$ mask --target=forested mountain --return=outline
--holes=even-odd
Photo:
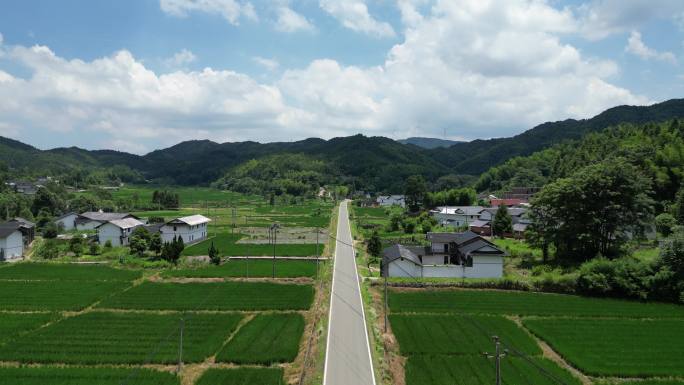
[[[293,142],[259,143],[255,142],[217,143],[207,140],[189,141],[141,156],[114,151],[89,151],[77,148],[61,148],[44,151],[10,139],[0,138],[0,161],[8,165],[15,178],[45,175],[62,176],[65,181],[75,184],[103,181],[116,181],[133,182],[145,179],[162,184],[191,185],[210,185],[226,175],[236,175],[238,167],[252,160],[259,160],[264,164],[278,159],[276,155],[297,154],[325,164],[326,169],[337,181],[363,190],[393,192],[401,191],[407,176],[421,174],[431,183],[443,176],[451,174],[450,180],[468,180],[457,175],[478,175],[516,156],[526,156],[567,140],[576,140],[589,133],[622,123],[634,123],[657,122],[684,116],[684,99],[677,99],[647,107],[620,106],[610,109],[589,120],[570,120],[543,124],[514,137],[458,143],[448,147],[422,148],[419,143],[405,144],[383,137],[366,137],[361,135],[323,140],[314,138]],[[538,184],[544,181],[544,176],[516,174],[502,177],[502,171],[492,171],[485,175],[478,185],[480,189],[496,190],[514,182],[518,184]]]
[[[624,124],[609,128],[601,132],[588,134],[581,139],[565,142],[525,157],[516,157],[483,173],[476,184],[476,189],[483,191],[495,191],[514,186],[542,186],[558,179],[567,177],[591,165],[603,162],[614,163],[618,161],[624,161],[635,166],[652,181],[653,198],[659,201],[672,201],[684,180],[684,125],[678,119],[660,123]]]
[[[578,139],[587,133],[599,131],[605,128],[622,123],[636,123],[657,122],[684,117],[684,99],[674,99],[649,106],[620,106],[609,109],[590,119],[582,120],[569,119],[557,122],[547,122],[513,137],[474,141],[456,144],[448,148],[441,148],[431,151],[432,156],[439,159],[456,174],[479,175],[491,167],[517,156],[525,156],[568,139]]]
[[[410,137],[405,139],[397,140],[400,143],[404,144],[408,144],[427,149],[431,149],[443,147],[447,147],[464,142],[436,138],[420,137]]]

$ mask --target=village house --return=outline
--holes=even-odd
[[[80,231],[93,230],[106,223],[111,221],[131,218],[140,219],[128,213],[107,213],[100,211],[96,212],[86,212],[79,215],[77,217],[74,221],[74,228]]]
[[[485,208],[480,206],[442,206],[430,211],[431,216],[442,226],[450,226],[457,227],[468,226],[472,223],[480,218],[480,214]]]
[[[506,209],[511,217],[513,230],[512,233],[503,235],[516,238],[524,238],[524,234],[530,222],[526,215],[527,211],[527,208],[521,207],[511,207]],[[479,219],[469,225],[469,230],[479,235],[490,236],[492,235],[492,225],[498,208],[486,208],[481,211]]]
[[[96,228],[98,233],[98,240],[100,244],[104,246],[108,241],[114,247],[128,246],[130,242],[130,236],[137,227],[145,225],[144,223],[135,218],[125,218],[121,219],[116,219],[103,223]]]
[[[23,255],[25,247],[24,244],[24,237],[21,230],[21,224],[18,222],[8,222],[4,223],[0,223],[0,261],[13,262],[21,259]]]
[[[23,242],[25,248],[29,247],[33,242],[35,237],[35,230],[36,224],[21,217],[17,217],[10,220],[9,222],[11,222],[19,224],[19,229],[22,234]]]
[[[383,207],[396,206],[405,207],[405,195],[385,195],[383,196],[378,196],[376,200],[376,205]]]
[[[70,231],[75,229],[76,227],[75,223],[77,218],[79,217],[79,214],[73,212],[69,212],[60,216],[55,219],[55,223],[60,230],[61,231]]]
[[[164,224],[160,229],[161,238],[163,242],[171,242],[176,237],[181,237],[186,245],[202,241],[207,238],[207,230],[208,223],[212,220],[202,215],[193,215],[172,220]]]
[[[406,246],[397,244],[385,249],[383,253],[382,268],[383,275],[389,277],[440,278],[499,278],[503,276],[503,259],[508,254],[492,243],[470,231],[460,233],[428,233],[427,236],[430,246]]]

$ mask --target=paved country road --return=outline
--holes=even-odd
[[[355,254],[353,249],[348,213],[348,200],[340,204],[337,234],[337,240],[335,252],[334,267],[326,357],[324,373],[324,385],[375,385],[375,381],[370,353],[368,337],[355,260]]]

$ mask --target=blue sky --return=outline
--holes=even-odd
[[[682,66],[684,43],[684,2],[677,0],[571,0],[272,0],[132,0],[102,1],[70,0],[25,0],[0,4],[0,134],[43,148],[75,145],[87,148],[108,148],[143,153],[188,139],[279,141],[297,140],[313,136],[327,138],[359,133],[399,138],[418,135],[466,140],[513,135],[544,121],[588,117],[619,104],[648,104],[682,96],[684,85]]]

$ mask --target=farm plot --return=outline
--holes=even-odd
[[[433,313],[456,313],[559,316],[588,317],[654,318],[684,318],[684,307],[673,304],[655,303],[641,303],[634,301],[591,298],[570,295],[478,290],[423,290],[403,291],[391,290],[389,300],[393,311],[401,313],[426,312]]]
[[[93,281],[89,282],[67,281],[54,281],[48,282],[42,281],[0,281],[0,310],[31,311],[64,311],[68,310],[75,311],[81,310],[110,295],[121,291],[131,283],[125,282]]]
[[[255,277],[271,277],[273,270],[273,261],[269,260],[257,259],[248,260],[244,259],[235,260],[235,259],[218,266],[208,266],[192,269],[167,270],[163,276],[170,277],[207,278]],[[276,260],[275,265],[276,278],[313,277],[316,275],[317,267],[315,261],[290,260]]]
[[[274,252],[273,245],[267,244],[237,243],[246,236],[243,234],[238,234],[222,233],[214,237],[188,247],[183,252],[183,256],[198,256],[207,255],[212,242],[222,256],[271,256]],[[316,244],[277,244],[275,248],[275,252],[277,256],[316,256]],[[319,250],[322,251],[322,246],[319,246]]]
[[[526,319],[523,324],[534,333],[549,343],[553,348],[585,373],[592,375],[611,375],[625,377],[667,376],[684,376],[684,320],[632,320],[610,319]]]
[[[491,336],[496,335],[500,337],[503,343],[513,345],[518,350],[531,355],[540,354],[541,351],[534,340],[513,322],[503,317],[491,316],[477,316],[473,317],[429,315],[391,315],[390,319],[393,331],[399,343],[402,355],[421,354],[470,354],[477,355],[486,350],[491,350],[493,346]]]
[[[131,378],[131,384],[140,385],[179,385],[179,378],[171,373],[144,369],[97,368],[68,368],[46,367],[0,367],[0,377],[3,383],[16,385],[121,385],[126,379]]]
[[[55,314],[45,313],[17,314],[13,313],[4,313],[0,315],[0,343],[3,343],[23,333],[36,329],[54,319],[56,316]]]
[[[311,285],[281,284],[262,282],[223,282],[201,283],[158,283],[146,282],[127,291],[103,301],[100,305],[101,308],[122,309],[159,310],[305,310],[311,306],[315,289]]]
[[[411,355],[407,362],[405,371],[406,385],[485,385],[495,383],[494,361],[481,356]],[[543,374],[529,363],[519,358],[508,356],[501,360],[501,370],[504,384],[517,384],[554,385],[560,383]],[[540,358],[532,358],[533,362],[542,367],[554,377],[569,385],[581,385],[580,381],[550,361]]]
[[[0,280],[20,280],[43,281],[52,281],[56,280],[65,281],[132,281],[141,277],[141,271],[117,269],[102,265],[87,265],[43,263],[18,263],[7,267],[0,269]]]
[[[195,385],[280,385],[284,384],[283,375],[283,370],[279,368],[238,368],[236,369],[209,369],[201,376]]]
[[[240,364],[262,364],[267,365],[294,361],[298,353],[300,342],[304,329],[304,320],[301,314],[262,314],[257,316],[240,329],[221,352],[217,355],[216,360],[220,362],[228,362]]]
[[[92,312],[69,318],[28,334],[0,347],[0,360],[28,363],[110,364],[143,364],[148,360],[152,363],[175,363],[178,359],[180,320],[181,314],[145,314],[98,312]],[[187,314],[185,318],[183,353],[183,362],[199,362],[218,351],[223,343],[238,324],[242,317],[236,314]],[[153,351],[157,351],[153,356],[149,353]]]

